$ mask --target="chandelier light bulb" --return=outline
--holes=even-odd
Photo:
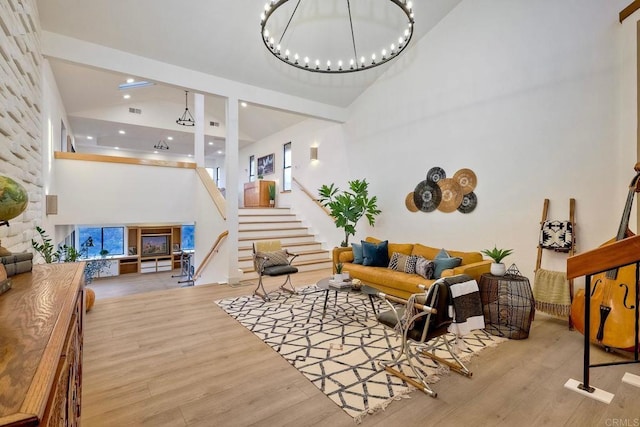
[[[383,61],[386,57],[387,52],[386,49],[382,49],[381,56],[382,54],[382,56]]]
[[[339,60],[338,63],[339,70],[343,69],[342,68],[343,63],[342,60]]]
[[[395,52],[395,44],[391,44],[390,48],[391,50],[391,51],[392,56]]]
[[[305,68],[308,68],[309,64],[309,59],[310,58],[306,57],[304,59],[305,64]]]
[[[289,59],[290,52],[287,48],[285,51],[285,55],[286,59]]]
[[[279,43],[276,47],[276,51],[279,55],[281,51],[281,47]]]
[[[412,2],[410,1],[406,3],[406,6],[408,10],[411,10],[412,8]]]
[[[352,57],[352,59],[350,59],[350,69],[353,69],[354,67],[355,61]]]
[[[260,18],[261,22],[262,22],[266,19],[266,15],[263,13],[261,13]]]
[[[274,39],[272,36],[269,40],[270,47],[273,48],[274,44]]]
[[[331,62],[329,59],[327,62],[327,70],[330,70],[331,68]]]
[[[317,58],[315,62],[316,69],[319,69],[320,62]]]
[[[268,29],[265,29],[263,33],[263,35],[266,41],[267,39],[268,41],[269,36],[269,32]]]

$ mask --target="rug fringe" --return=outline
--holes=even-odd
[[[353,418],[356,424],[361,424],[365,416],[374,414],[381,411],[385,411],[387,407],[394,401],[399,401],[403,399],[411,399],[410,393],[416,389],[412,387],[407,389],[403,390],[398,394],[377,405],[362,412]]]

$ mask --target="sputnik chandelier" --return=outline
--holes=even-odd
[[[414,17],[411,0],[385,0],[396,6],[393,7],[382,1],[388,10],[380,17],[371,12],[373,4],[365,10],[370,15],[363,20],[363,12],[355,9],[356,4],[360,5],[362,0],[353,3],[349,0],[317,0],[303,12],[300,3],[308,3],[312,0],[295,0],[295,5],[284,6],[291,0],[270,0],[265,4],[260,23],[262,39],[269,52],[285,63],[303,70],[321,73],[346,73],[367,70],[385,63],[399,56],[408,45],[413,35]],[[372,39],[386,37],[389,30],[377,31],[380,26],[390,22],[397,23],[398,29],[393,29],[389,39],[380,40],[380,45],[371,48],[361,47]],[[320,29],[316,28],[328,22],[330,18],[336,21],[341,18],[345,25]],[[316,31],[315,34],[302,28],[306,24]],[[305,47],[310,50],[318,46],[317,52],[302,51]],[[343,38],[341,42],[329,41],[334,38]],[[331,46],[332,53],[327,53],[327,44]],[[328,56],[324,57],[308,55],[321,55],[319,51]],[[381,5],[381,0],[377,0],[377,5]],[[389,19],[389,15],[395,15],[393,19]],[[354,26],[354,22],[363,24]]]

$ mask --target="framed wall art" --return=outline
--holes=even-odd
[[[257,161],[257,172],[258,176],[262,176],[274,173],[274,157],[275,159],[274,153],[265,156],[259,157]]]

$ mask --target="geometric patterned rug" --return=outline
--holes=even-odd
[[[367,296],[356,292],[338,292],[336,299],[331,291],[325,316],[322,315],[325,292],[313,285],[297,289],[297,295],[281,291],[270,293],[271,302],[252,296],[228,298],[214,302],[232,317],[270,346],[297,369],[333,401],[358,422],[366,415],[384,408],[394,400],[399,400],[415,389],[400,378],[388,374],[377,362],[392,360],[400,347],[400,340],[393,330],[378,323]],[[458,354],[464,361],[485,348],[493,346],[507,339],[493,336],[482,330],[477,330],[458,341]],[[428,382],[437,382],[446,369],[429,359],[422,358],[413,361],[424,372]],[[386,310],[384,302],[376,301],[376,310]],[[435,352],[445,359],[448,355],[445,349]],[[407,367],[403,372],[411,377],[410,371]],[[456,339],[452,333],[449,339]]]

